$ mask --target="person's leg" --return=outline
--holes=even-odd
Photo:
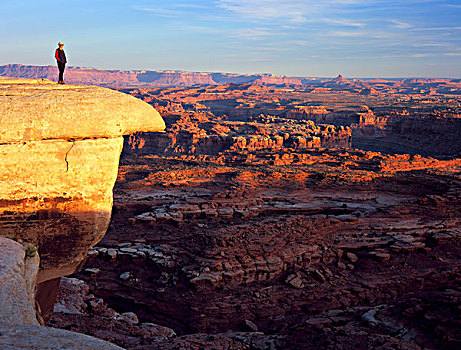
[[[63,79],[65,69],[66,63],[63,63],[62,68],[62,75],[61,80],[63,84],[64,82],[64,77]]]
[[[66,65],[58,62],[59,76],[59,78],[58,83],[62,83],[63,81],[63,75],[65,66]]]

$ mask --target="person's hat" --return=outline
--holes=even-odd
[[[63,45],[65,44],[63,42],[59,42],[58,45],[58,46]]]

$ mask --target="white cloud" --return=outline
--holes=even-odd
[[[417,44],[414,44],[411,46],[416,47],[439,47],[448,46],[448,44],[436,43],[421,43]]]
[[[335,25],[343,26],[348,27],[356,27],[360,28],[365,26],[365,24],[357,21],[340,19],[325,19],[324,22]]]
[[[270,58],[252,58],[250,59],[249,60],[249,61],[254,62],[261,62],[270,61],[274,61],[274,59]]]
[[[147,12],[155,14],[162,17],[176,17],[180,15],[180,12],[176,10],[170,9],[166,9],[158,7],[144,7],[134,6],[133,8],[138,11]]]
[[[305,40],[290,40],[285,43],[290,44],[298,46],[307,46],[311,43],[309,41]]]
[[[178,17],[183,16],[191,12],[191,11],[198,10],[202,11],[208,9],[208,7],[202,5],[182,3],[175,4],[171,4],[167,6],[132,6],[132,8],[138,11],[147,12],[163,17]]]
[[[366,36],[366,34],[362,32],[356,32],[358,31],[353,32],[349,31],[332,31],[328,33],[330,36],[339,37],[361,37]]]
[[[364,0],[306,0],[302,1],[298,0],[216,0],[217,6],[247,19],[259,20],[278,19],[285,19],[289,22],[295,24],[304,23],[311,20],[315,20],[318,14],[331,10],[334,6],[355,4],[364,2]],[[353,21],[344,21],[349,23],[343,25],[350,25],[354,23]]]
[[[410,24],[396,19],[392,19],[388,21],[394,24],[393,27],[399,29],[408,29],[413,27],[414,26]]]
[[[438,27],[420,28],[414,28],[410,30],[417,31],[444,31],[457,30],[461,30],[461,27],[457,26],[452,26],[454,27]]]
[[[236,37],[241,39],[254,40],[259,40],[267,37],[273,35],[268,29],[264,28],[248,28],[246,29],[238,30],[231,35],[232,37]]]

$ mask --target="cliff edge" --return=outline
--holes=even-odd
[[[0,236],[37,245],[41,260],[37,283],[42,283],[74,272],[84,259],[89,248],[100,240],[106,232],[110,220],[112,205],[112,191],[117,176],[119,159],[123,144],[123,135],[136,131],[163,131],[165,127],[163,120],[156,110],[146,103],[128,95],[100,87],[75,85],[59,85],[46,80],[0,78],[0,187]]]

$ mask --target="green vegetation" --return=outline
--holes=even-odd
[[[31,258],[35,257],[36,254],[38,250],[38,247],[34,245],[28,245],[25,252],[25,258]]]

